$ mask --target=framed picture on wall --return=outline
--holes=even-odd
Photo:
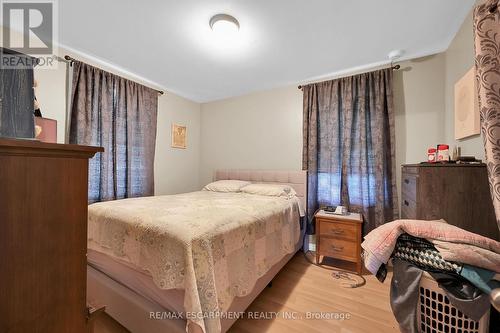
[[[176,124],[172,124],[172,142],[171,146],[174,148],[186,149],[187,128],[184,126]]]
[[[475,82],[475,70],[473,66],[455,85],[455,139],[461,139],[480,134],[480,120],[478,95]]]

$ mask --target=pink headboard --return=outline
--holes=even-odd
[[[301,202],[303,208],[307,209],[307,171],[288,171],[266,170],[252,170],[230,169],[219,169],[215,171],[215,180],[243,180],[255,183],[265,183],[289,185],[291,187],[296,191],[297,195]]]

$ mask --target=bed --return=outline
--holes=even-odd
[[[296,196],[287,199],[241,193],[221,193],[204,191],[168,196],[129,199],[89,205],[88,279],[87,296],[90,302],[106,305],[106,312],[132,332],[137,333],[172,332],[226,332],[242,313],[302,246],[304,228],[302,216],[306,207],[307,179],[306,171],[216,170],[214,180],[245,180],[254,183],[267,183],[288,185],[295,190]]]

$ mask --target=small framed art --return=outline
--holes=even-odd
[[[455,85],[455,137],[457,140],[480,134],[480,120],[478,95],[475,82],[475,72],[473,66]]]
[[[186,149],[187,128],[184,126],[176,124],[172,124],[172,142],[171,146],[174,148]]]

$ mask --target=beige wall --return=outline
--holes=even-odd
[[[267,91],[210,103],[202,104],[201,156],[200,177],[202,184],[211,180],[214,170],[220,168],[300,169],[302,148],[302,93],[295,85],[283,88]],[[444,54],[437,55],[402,63],[402,70],[395,72],[394,89],[396,119],[396,161],[398,166],[404,163],[417,163],[425,159],[427,148],[445,140],[444,129]]]
[[[200,175],[201,184],[205,184],[212,180],[213,171],[218,168],[282,169],[301,170],[302,138],[302,93],[294,86],[266,91],[210,103],[202,104],[201,109],[201,156]]]
[[[195,190],[212,179],[213,171],[220,168],[300,169],[302,145],[302,95],[295,85],[204,104],[195,103],[169,93],[159,97],[159,105],[155,167],[156,194],[176,193]],[[472,19],[469,15],[446,52],[434,56],[403,62],[401,71],[395,72],[394,83],[394,95],[396,115],[396,157],[399,185],[399,165],[405,163],[416,163],[426,159],[426,149],[439,143],[459,144],[464,155],[473,155],[483,158],[482,142],[479,136],[455,142],[454,137],[454,84],[473,64],[473,50]],[[37,94],[44,116],[58,119],[58,142],[65,142],[67,69],[62,62],[59,70],[35,70],[35,77],[39,82]],[[172,122],[188,125],[188,149],[184,150],[170,148],[170,127]],[[61,50],[60,55],[68,53],[78,58],[82,56]],[[116,73],[113,68],[103,68]]]
[[[295,86],[287,87],[209,103],[202,104],[202,123],[201,136],[202,146],[201,169],[203,181],[210,180],[214,169],[227,167],[236,168],[252,167],[257,168],[283,168],[296,169],[301,168],[302,134],[302,92]],[[445,58],[444,54],[431,56],[401,63],[402,69],[394,73],[394,98],[396,118],[396,154],[398,163],[417,163],[425,159],[427,148],[445,140],[444,123],[444,88]]]
[[[57,70],[51,69],[39,69],[35,68],[34,73],[35,80],[39,83],[35,91],[37,99],[40,105],[41,110],[44,117],[58,120],[57,121],[57,138],[59,143],[65,143],[65,137],[67,101],[66,97],[67,89],[67,72],[65,63],[59,63]]]
[[[484,159],[484,147],[480,135],[460,140],[455,140],[454,131],[454,85],[474,64],[474,44],[472,14],[470,12],[454,39],[445,53],[446,60],[445,81],[445,133],[446,141],[451,144],[460,146],[462,150],[462,155],[470,155],[475,156],[480,159]]]
[[[155,163],[155,191],[156,195],[181,193],[199,190],[200,142],[200,104],[188,100],[170,93],[167,93],[159,98],[159,102]],[[174,123],[187,126],[187,149],[171,148],[171,124]]]
[[[210,181],[215,168],[253,168],[276,169],[301,169],[302,133],[302,95],[295,85],[283,88],[267,91],[210,103],[202,104],[201,156],[200,177],[202,184]],[[426,160],[427,149],[439,143],[457,144],[462,147],[462,153],[483,157],[483,150],[480,136],[454,142],[454,84],[473,64],[473,43],[471,14],[469,15],[446,52],[439,54],[401,63],[401,69],[394,74],[394,93],[396,132],[396,156],[398,188],[400,188],[400,164],[416,163]]]
[[[200,141],[200,104],[188,100],[171,93],[167,92],[159,97],[157,133],[155,161],[155,195],[187,192],[199,189]],[[58,143],[65,143],[65,138],[67,119],[66,115],[67,103],[68,72],[66,63],[62,62],[57,69],[35,69],[35,78],[38,82],[36,93],[44,117],[58,120]],[[171,147],[171,126],[173,122],[188,126],[187,139],[188,145],[187,149],[176,149]],[[69,54],[84,61],[136,81],[141,81],[128,75],[95,63],[91,60],[64,50],[60,50],[60,55]]]
[[[401,69],[394,72],[394,102],[395,114],[397,186],[400,190],[401,178],[400,165],[410,163],[418,163],[427,159],[427,149],[439,143],[445,143],[444,122],[444,84],[445,58],[444,54],[439,54],[401,63]]]

